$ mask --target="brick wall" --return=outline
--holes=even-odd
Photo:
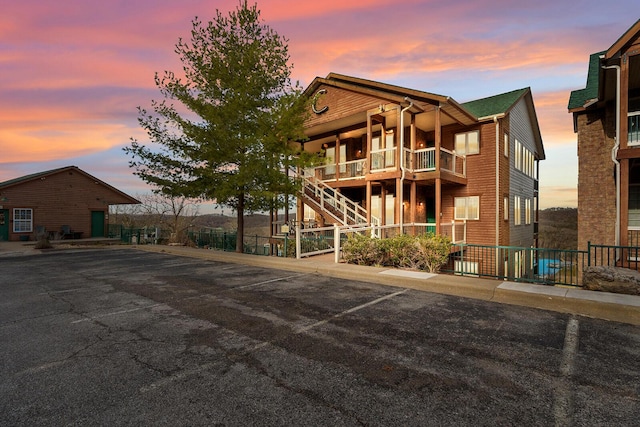
[[[479,196],[480,206],[480,220],[467,220],[467,241],[477,244],[495,245],[495,217],[496,211],[495,194],[495,147],[496,143],[495,124],[491,122],[474,127],[451,126],[443,128],[443,147],[453,150],[454,138],[455,133],[476,129],[480,131],[480,153],[467,156],[466,160],[467,186],[444,186],[442,192],[443,223],[450,223],[454,217],[454,201],[455,197]]]
[[[30,240],[33,240],[33,233],[13,233],[13,208],[28,208],[33,209],[33,226],[34,232],[38,226],[45,227],[48,232],[60,232],[62,225],[68,225],[75,231],[83,233],[82,237],[91,237],[91,211],[103,211],[105,215],[105,231],[109,204],[130,203],[130,200],[101,181],[94,179],[75,169],[66,169],[56,173],[8,187],[1,190],[2,202],[0,202],[3,208],[9,210],[9,240],[19,240],[21,235],[28,235]]]
[[[593,113],[582,113],[577,116],[578,140],[578,249],[583,250],[587,248],[587,242],[602,244],[615,244],[616,203],[614,163],[611,159],[611,151],[614,145],[613,133],[614,123],[614,117],[600,110]]]

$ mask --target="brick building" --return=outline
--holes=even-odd
[[[0,183],[0,240],[33,240],[36,231],[46,232],[53,237],[75,238],[86,237],[105,237],[107,229],[109,206],[120,204],[137,204],[141,202],[74,166],[60,168],[33,174],[6,181]]]
[[[450,97],[332,73],[325,78],[316,78],[305,91],[313,103],[311,115],[305,123],[305,133],[308,138],[303,144],[303,149],[326,157],[326,164],[305,172],[305,190],[299,204],[298,218],[303,217],[307,223],[372,224],[397,233],[432,232],[449,235],[454,241],[487,245],[504,245],[528,247],[536,245],[538,198],[538,164],[545,156],[531,91],[525,88],[461,104]]]
[[[639,244],[640,224],[640,19],[629,29],[608,49],[590,56],[586,87],[571,93],[567,109],[573,114],[574,130],[577,134],[578,154],[578,249],[586,249],[588,243],[626,246]]]

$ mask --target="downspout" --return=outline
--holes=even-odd
[[[499,124],[497,116],[493,116],[493,120],[495,124],[496,142],[495,155],[496,167],[496,171],[495,175],[496,179],[495,184],[496,197],[495,202],[495,228],[496,226],[495,244],[496,248],[500,244],[499,239],[499,231],[500,217],[499,219],[500,199],[499,187],[500,179],[500,164],[499,149],[500,145],[499,130]],[[498,257],[496,255],[496,263],[499,263]],[[495,266],[498,268],[498,265]]]
[[[409,105],[401,110],[400,115],[400,123],[399,142],[398,144],[400,152],[400,161],[401,175],[399,193],[400,213],[399,224],[399,228],[400,234],[403,234],[404,210],[403,189],[404,185],[404,181],[406,173],[405,165],[404,144],[404,113],[412,107],[414,103],[408,96],[403,99],[409,103]]]
[[[621,196],[620,173],[620,163],[617,159],[617,155],[620,144],[620,75],[621,71],[620,66],[616,65],[610,66],[603,66],[602,69],[616,69],[616,120],[615,124],[616,128],[615,144],[611,152],[611,157],[616,169],[616,210],[615,233],[615,246],[620,246],[620,232],[621,210],[620,203]]]

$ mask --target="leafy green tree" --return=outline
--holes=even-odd
[[[242,252],[243,244],[244,214],[283,206],[285,199],[299,190],[299,184],[286,173],[291,168],[307,166],[312,163],[312,156],[302,152],[291,141],[304,139],[303,126],[308,104],[298,84],[292,85],[287,41],[262,22],[256,5],[248,6],[246,0],[226,16],[217,10],[215,20],[205,24],[197,18],[193,19],[190,42],[180,39],[174,48],[184,66],[180,75],[170,71],[155,75],[155,83],[164,97],[163,101],[152,101],[153,113],[139,107],[139,123],[146,131],[152,144],[146,145],[134,139],[124,150],[131,156],[130,165],[138,176],[164,195],[211,199],[234,210],[237,214],[238,237],[235,251]]]

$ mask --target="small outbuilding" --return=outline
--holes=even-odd
[[[0,240],[10,241],[33,240],[37,235],[46,233],[49,237],[59,239],[101,237],[107,236],[109,206],[124,204],[139,204],[139,201],[75,166],[67,166],[0,182]]]

